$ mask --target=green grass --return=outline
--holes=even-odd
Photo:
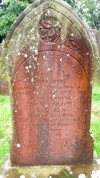
[[[8,96],[0,96],[0,166],[1,166],[4,160],[7,153],[9,153],[9,142],[12,130],[11,129],[11,120],[10,105],[10,101]],[[100,157],[100,126],[100,86],[94,86],[93,90],[92,99],[92,117],[91,126],[92,134],[94,138],[94,148],[98,156]]]
[[[93,92],[92,96],[93,104],[95,104],[99,103],[100,106],[100,86],[98,85],[94,85],[93,90],[92,94]]]
[[[91,126],[92,133],[94,138],[94,148],[98,156],[100,157],[100,119],[96,120],[98,119],[94,120],[96,119],[92,119]]]
[[[7,153],[9,153],[9,141],[11,133],[11,117],[10,110],[9,97],[7,96],[0,96],[0,165],[1,165]]]
[[[99,85],[95,85],[93,88],[92,101],[92,113],[91,128],[92,134],[94,138],[94,149],[98,156],[99,157],[100,157],[100,85],[98,86]]]

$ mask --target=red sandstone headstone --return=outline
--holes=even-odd
[[[66,3],[53,0],[49,2],[45,0],[39,6],[37,3],[32,5],[29,10],[26,10],[17,21],[10,32],[8,50],[7,58],[11,60],[12,58],[11,69],[12,100],[13,112],[13,136],[11,154],[11,158],[12,164],[19,165],[56,165],[69,164],[88,163],[92,163],[93,155],[93,142],[89,132],[90,128],[91,98],[91,71],[93,54],[92,47],[92,41],[84,26]]]

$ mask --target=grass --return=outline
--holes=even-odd
[[[96,85],[93,87],[92,102],[92,113],[91,128],[92,134],[94,138],[94,149],[98,156],[99,158],[100,156],[100,86]]]
[[[10,100],[8,96],[0,96],[0,166],[1,166],[4,160],[7,153],[9,153],[9,142],[12,130],[11,129],[11,121],[10,104]],[[100,86],[94,86],[93,90],[92,99],[92,117],[91,126],[92,134],[94,138],[94,148],[98,156],[100,157],[100,126]]]
[[[92,119],[91,126],[92,134],[94,138],[94,149],[98,156],[100,157],[100,120],[96,120]]]
[[[11,133],[11,116],[10,112],[9,97],[7,96],[0,96],[0,166],[4,160],[5,156],[9,151],[9,141]]]
[[[93,89],[93,93],[92,98],[94,104],[99,103],[100,106],[100,86],[98,85],[94,85]]]

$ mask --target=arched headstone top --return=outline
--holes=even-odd
[[[12,62],[16,63],[17,59],[18,59],[20,54],[26,47],[30,46],[30,49],[35,51],[36,53],[38,52],[39,42],[39,38],[43,41],[48,44],[57,42],[57,39],[60,38],[62,45],[62,49],[64,45],[67,45],[66,38],[68,36],[72,42],[73,48],[77,49],[75,50],[80,50],[80,53],[83,50],[84,56],[86,52],[86,54],[91,56],[91,59],[98,57],[98,53],[96,44],[95,39],[92,32],[90,32],[89,28],[81,21],[77,15],[67,3],[61,0],[41,0],[34,3],[29,7],[23,11],[11,28],[11,29],[7,37],[5,48],[5,52],[7,64],[8,66],[8,64],[12,66]],[[86,49],[80,49],[80,44],[79,44],[82,39]],[[77,44],[74,44],[74,43],[77,38]],[[81,48],[82,48],[82,44],[81,43]],[[49,37],[52,36],[51,38]],[[47,41],[50,40],[52,41]]]

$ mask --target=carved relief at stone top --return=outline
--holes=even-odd
[[[81,54],[82,53],[80,43],[79,45],[79,41],[78,43],[74,36],[74,34],[68,34],[67,38],[66,39],[64,44],[65,46],[70,48],[71,49],[75,51],[77,51]]]
[[[40,37],[45,43],[56,43],[58,40],[60,36],[60,32],[61,30],[60,26],[60,22],[57,18],[50,16],[48,16],[44,15],[40,21],[39,27],[39,31]]]

